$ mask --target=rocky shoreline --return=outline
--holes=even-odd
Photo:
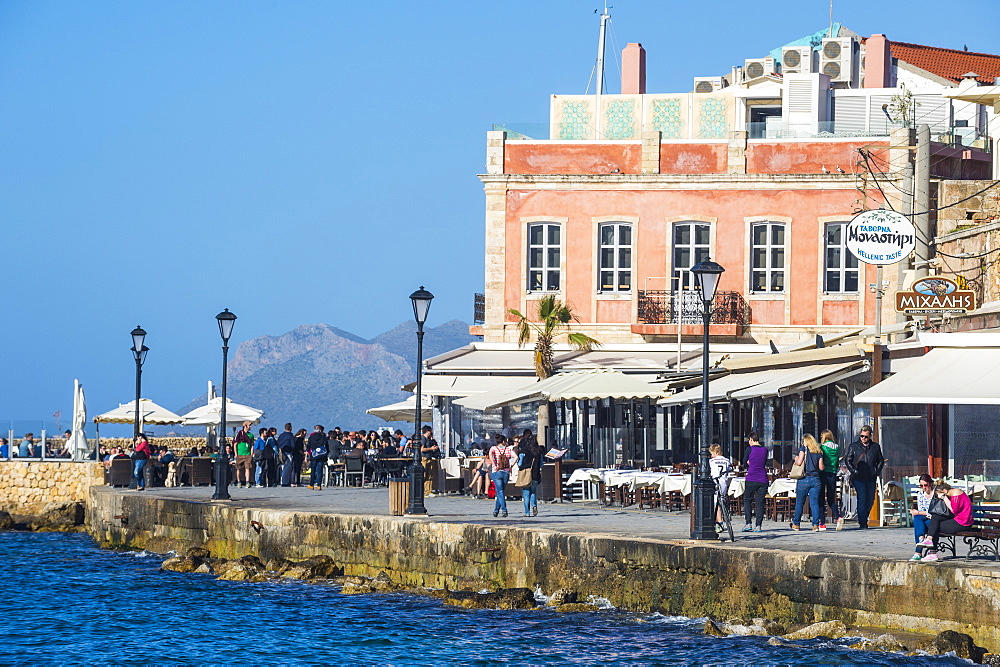
[[[581,602],[582,596],[573,590],[561,589],[542,602],[531,589],[522,587],[485,591],[439,589],[407,586],[396,582],[384,571],[373,577],[346,575],[331,557],[321,555],[299,560],[275,557],[265,561],[253,554],[231,559],[212,557],[210,551],[202,547],[191,547],[184,555],[167,558],[161,565],[161,570],[185,573],[211,574],[220,580],[258,583],[287,579],[340,586],[343,595],[399,593],[422,595],[440,599],[443,604],[475,609],[530,610],[546,607],[562,613],[594,612],[602,607],[588,602]],[[855,650],[897,653],[911,656],[952,654],[975,663],[1000,665],[1000,654],[993,654],[976,644],[970,635],[948,630],[908,645],[897,635],[886,633],[878,635],[849,628],[840,620],[818,622],[791,630],[779,622],[765,618],[744,619],[734,618],[727,621],[705,619],[705,635],[722,637],[741,636],[767,636],[769,644],[775,646],[798,646],[794,642],[815,639],[859,639],[848,647]]]
[[[66,532],[85,532],[85,508],[82,502],[50,502],[43,506],[40,512],[36,514],[26,514],[16,513],[0,510],[0,531]]]

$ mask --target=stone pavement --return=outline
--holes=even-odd
[[[467,496],[448,495],[426,498],[425,503],[428,513],[425,517],[400,517],[404,519],[454,523],[474,523],[502,527],[538,529],[573,534],[606,535],[614,537],[671,542],[689,542],[689,513],[600,507],[596,502],[539,503],[539,516],[524,518],[521,500],[508,499],[509,518],[492,517],[494,500],[477,500]],[[785,524],[765,520],[761,533],[742,533],[743,517],[734,517],[735,543],[712,544],[727,548],[771,549],[798,552],[851,555],[906,560],[913,554],[913,528],[884,527],[860,530],[856,523],[846,522],[843,531],[812,532],[805,521],[801,532],[793,531]],[[329,487],[316,491],[303,487],[279,488],[231,489],[232,505],[236,507],[353,515],[389,515],[388,488]],[[146,496],[211,503],[212,487],[152,488],[141,493]],[[929,567],[949,565],[1000,568],[1000,564],[989,558],[965,559],[966,546],[959,543],[960,558],[945,560]]]

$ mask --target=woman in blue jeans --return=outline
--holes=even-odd
[[[796,482],[796,502],[793,520],[790,525],[792,530],[800,530],[800,522],[805,502],[808,497],[810,503],[812,531],[820,531],[820,497],[822,490],[822,485],[820,479],[820,472],[824,470],[824,456],[823,451],[819,444],[811,434],[806,434],[803,438],[803,445],[797,453],[794,463],[798,465],[804,464],[806,474]]]
[[[500,515],[507,518],[508,514],[505,496],[505,489],[510,477],[512,463],[516,455],[513,449],[507,445],[507,440],[505,436],[497,434],[494,438],[496,444],[488,451],[488,456],[491,466],[491,478],[494,485],[496,496],[495,507],[493,513],[494,518]]]
[[[133,479],[138,490],[144,490],[144,469],[152,451],[144,434],[140,434],[135,440],[134,452],[132,456],[134,465],[133,472]]]
[[[910,560],[920,560],[923,556],[923,548],[918,545],[930,533],[930,516],[929,509],[930,503],[934,496],[934,480],[927,474],[921,474],[918,481],[920,491],[915,495],[916,503],[916,508],[910,510],[913,520],[914,532],[916,547],[914,556]]]
[[[537,489],[541,482],[541,468],[543,461],[543,451],[529,429],[525,431],[519,445],[519,470],[530,469],[531,481],[529,487],[522,487],[522,497],[525,517],[537,516]]]

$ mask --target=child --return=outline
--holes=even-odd
[[[718,507],[718,500],[721,494],[724,503],[726,501],[728,492],[728,486],[732,467],[729,459],[722,455],[722,450],[720,444],[713,444],[708,448],[711,455],[709,462],[711,477],[717,482],[718,488],[716,499],[717,506],[716,517],[716,531],[720,533],[724,532],[723,516],[721,511]]]

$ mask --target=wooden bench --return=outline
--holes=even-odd
[[[952,535],[940,535],[939,540],[939,550],[951,553],[953,557],[957,557],[956,546],[956,537],[961,537],[963,542],[968,546],[967,560],[973,557],[992,555],[995,561],[1000,561],[1000,505],[984,505],[978,504],[972,506],[973,514],[973,524],[967,529]]]

